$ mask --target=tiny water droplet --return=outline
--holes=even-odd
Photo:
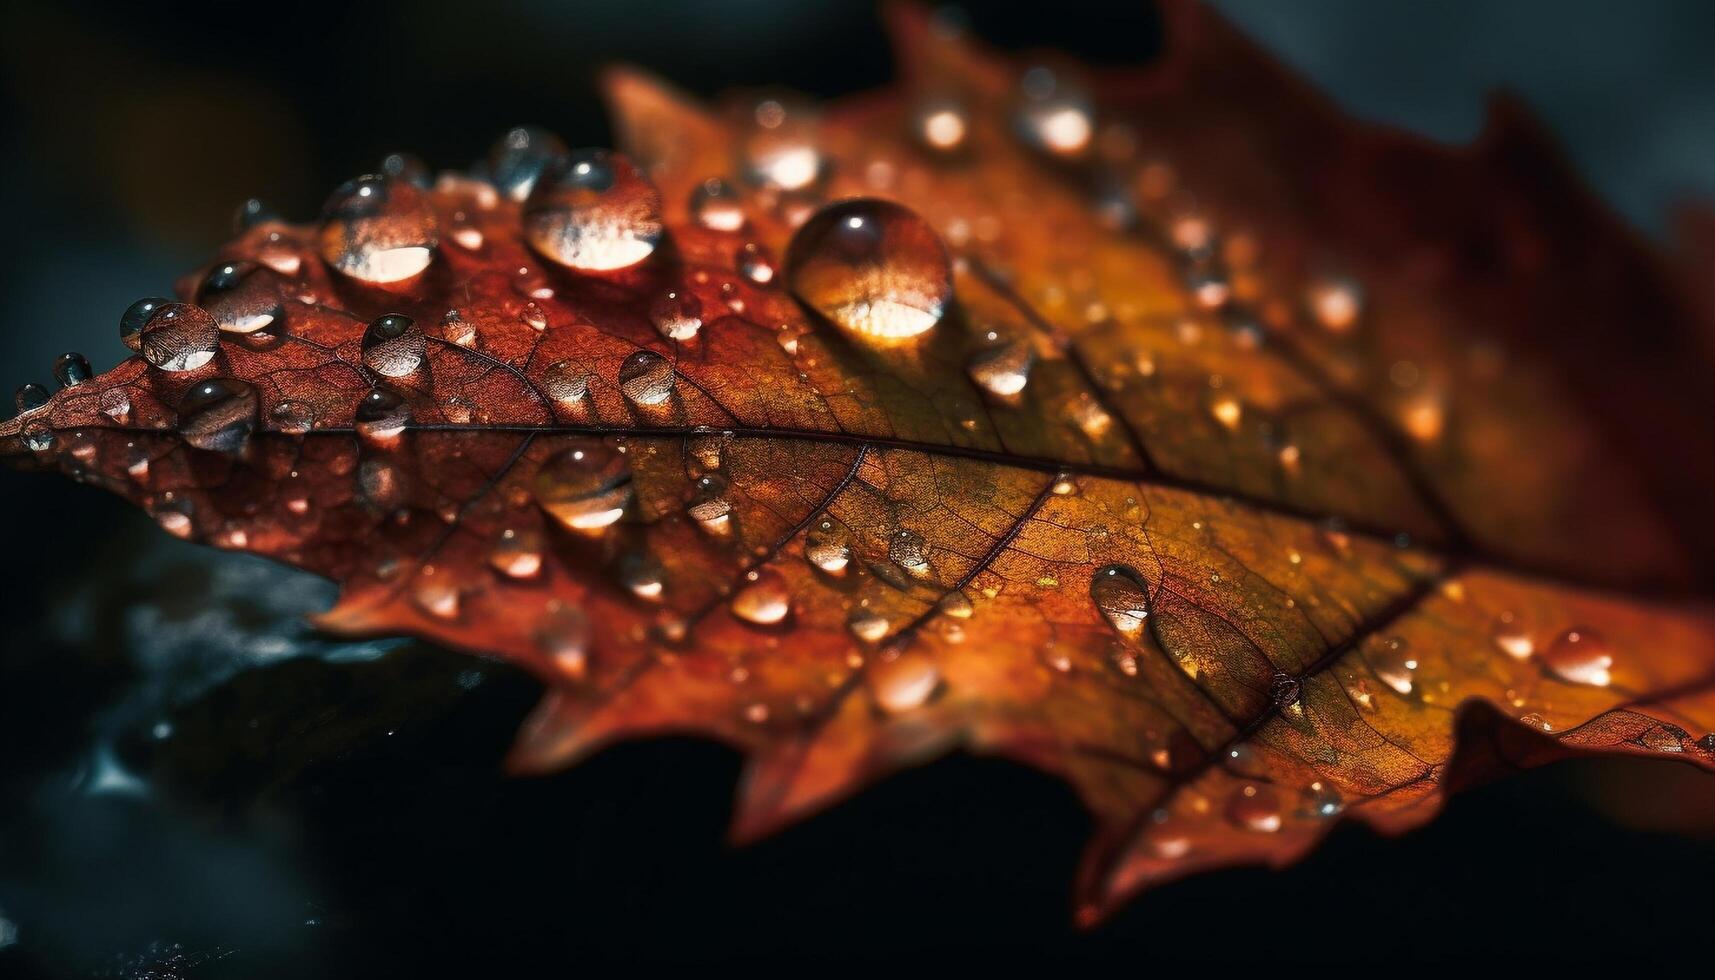
[[[1216,393],[1209,399],[1209,413],[1216,421],[1229,431],[1237,431],[1243,417],[1243,405],[1235,396],[1224,393]]]
[[[356,428],[361,438],[379,448],[389,448],[398,443],[411,418],[411,410],[407,401],[397,393],[376,387],[367,393],[359,403],[355,413]]]
[[[1070,159],[1081,156],[1090,146],[1094,132],[1094,113],[1089,98],[1077,87],[1061,79],[1051,68],[1039,66],[1027,70],[1021,79],[1016,122],[1019,133],[1028,143],[1053,156]]]
[[[81,353],[69,352],[58,356],[53,363],[52,372],[60,387],[72,387],[87,381],[94,375],[87,359]]]
[[[1034,354],[1029,345],[1018,342],[1007,342],[979,350],[973,355],[967,367],[970,377],[984,390],[1001,399],[1011,399],[1023,392],[1029,380],[1029,374],[1034,361]]]
[[[1612,652],[1605,639],[1594,631],[1584,627],[1575,627],[1561,633],[1545,647],[1540,656],[1541,662],[1552,674],[1569,683],[1606,687],[1611,682]]]
[[[869,608],[861,607],[852,610],[847,619],[848,630],[859,640],[871,644],[879,643],[887,635],[890,625],[886,617]]]
[[[389,313],[376,318],[366,329],[361,342],[361,358],[366,368],[385,377],[398,378],[409,376],[420,369],[426,356],[427,348],[426,336],[414,319],[399,313]]]
[[[668,339],[682,342],[694,339],[702,327],[702,304],[695,294],[687,290],[669,290],[661,295],[651,304],[650,313],[651,320],[662,336]]]
[[[236,208],[231,222],[233,231],[239,233],[261,224],[281,220],[280,214],[265,202],[257,198],[248,198]]]
[[[33,383],[26,383],[15,389],[14,403],[18,415],[23,415],[41,410],[48,404],[50,396],[46,388],[39,384]]]
[[[787,258],[787,282],[797,297],[836,324],[863,337],[880,340],[906,338],[923,334],[940,322],[952,297],[951,267],[945,245],[926,221],[901,205],[875,198],[840,201],[819,211],[793,235]]]
[[[868,667],[867,679],[872,696],[878,707],[891,714],[899,714],[919,708],[929,701],[940,685],[941,678],[937,665],[930,657],[916,652],[907,652],[891,660],[879,659]]]
[[[646,552],[627,552],[619,561],[619,577],[625,588],[638,598],[652,602],[660,601],[664,592],[664,570],[660,562]]]
[[[511,129],[493,145],[487,159],[487,173],[495,188],[511,200],[522,202],[528,198],[540,177],[547,168],[568,153],[568,148],[556,135],[538,127],[521,126]]]
[[[691,193],[688,207],[693,220],[704,227],[714,231],[735,232],[742,229],[747,222],[741,194],[725,180],[718,178],[710,178],[697,186]]]
[[[306,403],[290,399],[279,402],[269,414],[278,430],[286,434],[298,435],[307,433],[314,428],[316,416],[314,408]]]
[[[663,233],[660,195],[647,177],[624,156],[599,149],[582,149],[551,165],[542,175],[524,207],[525,234],[538,252],[566,267],[583,271],[609,271],[632,267],[652,254]]]
[[[1396,637],[1384,639],[1374,646],[1369,657],[1372,669],[1378,679],[1400,695],[1408,695],[1413,691],[1415,673],[1419,665],[1415,656],[1411,654],[1405,641]]]
[[[132,351],[141,351],[141,330],[159,308],[172,303],[170,299],[159,297],[146,297],[133,302],[122,314],[119,321],[119,333],[121,341]]]
[[[1301,794],[1306,808],[1311,814],[1321,817],[1332,817],[1338,815],[1344,808],[1344,800],[1336,788],[1324,781],[1318,780],[1309,784]]]
[[[200,369],[212,360],[218,347],[219,327],[207,312],[192,304],[169,302],[156,308],[142,328],[139,339],[143,356],[155,367],[168,372],[186,372]]]
[[[735,617],[755,625],[773,625],[782,622],[790,613],[790,594],[785,580],[778,572],[771,569],[764,569],[755,573],[755,578],[740,589],[733,597],[731,607]]]
[[[1098,570],[1092,579],[1091,594],[1098,610],[1119,633],[1128,637],[1137,637],[1143,633],[1149,613],[1149,592],[1145,581],[1135,569],[1124,565],[1109,565]]]
[[[588,672],[592,631],[588,618],[581,609],[563,606],[553,610],[542,619],[535,632],[536,647],[557,669],[573,680],[582,680]]]
[[[433,260],[438,243],[437,220],[424,191],[408,183],[370,174],[347,182],[337,189],[324,207],[318,245],[323,260],[342,274],[365,283],[384,285],[410,280],[427,268]]]
[[[199,286],[196,295],[197,301],[215,320],[221,330],[242,335],[252,334],[276,325],[284,316],[281,294],[273,274],[250,261],[234,261],[220,264],[211,269]]]
[[[687,512],[704,531],[719,536],[730,534],[730,522],[731,502],[728,496],[728,482],[723,476],[710,473],[696,480],[694,493],[687,507]]]
[[[938,602],[938,609],[943,615],[957,619],[970,619],[974,613],[974,606],[969,596],[962,591],[955,590],[948,593]]]
[[[428,189],[432,184],[432,175],[427,165],[415,155],[403,152],[394,152],[384,157],[381,161],[379,169],[382,176],[409,183],[421,189]]]
[[[620,367],[618,378],[622,394],[636,406],[657,406],[667,402],[673,393],[675,385],[675,374],[672,364],[660,354],[646,350],[640,350],[627,357]]]
[[[633,497],[632,474],[625,456],[603,445],[595,444],[585,448],[572,448],[564,450],[544,462],[535,479],[535,494],[539,506],[568,530],[583,533],[597,533],[615,523],[623,516]]]
[[[816,125],[813,112],[806,106],[791,100],[769,98],[758,102],[751,113],[754,123],[741,145],[741,157],[746,178],[755,185],[779,191],[798,191],[809,187],[821,177],[823,162],[816,141]]]
[[[895,531],[890,537],[888,543],[888,558],[893,564],[917,577],[924,577],[930,573],[929,548],[924,538],[916,532],[907,528],[902,528]]]
[[[1225,812],[1229,821],[1239,828],[1260,833],[1273,833],[1281,829],[1283,822],[1281,805],[1277,793],[1269,787],[1249,784],[1234,789],[1229,797]]]
[[[24,425],[21,430],[20,435],[26,447],[35,452],[47,452],[53,448],[57,438],[54,429],[46,423],[40,420],[35,420]]]
[[[1356,324],[1362,312],[1362,292],[1354,282],[1342,279],[1331,279],[1316,283],[1309,291],[1308,304],[1311,312],[1317,323],[1325,329],[1334,333],[1344,333],[1350,331]]]
[[[1493,641],[1498,649],[1513,659],[1521,661],[1529,659],[1535,651],[1534,643],[1528,632],[1513,623],[1511,614],[1504,614],[1496,623]]]
[[[968,115],[964,106],[955,99],[938,98],[923,102],[916,110],[913,127],[915,134],[923,144],[932,150],[943,153],[954,153],[964,145],[969,134],[970,126]]]
[[[255,388],[246,382],[230,378],[213,378],[195,384],[179,403],[178,429],[185,441],[194,447],[208,451],[235,454],[243,451],[256,424],[259,408],[259,399]]]
[[[100,401],[100,409],[102,413],[121,425],[129,423],[131,408],[131,401],[128,391],[123,388],[112,388],[103,392]]]
[[[550,398],[565,405],[572,405],[580,403],[587,397],[589,384],[589,375],[581,366],[569,361],[560,361],[547,368],[543,376],[543,388]]]
[[[807,532],[804,550],[806,558],[817,570],[829,575],[840,576],[844,574],[852,557],[852,547],[843,527],[830,520],[825,519],[820,521]]]
[[[766,286],[774,281],[776,274],[775,264],[772,257],[764,246],[756,242],[747,242],[739,248],[735,264],[740,274],[748,281],[759,286]]]
[[[529,301],[521,308],[519,316],[520,321],[530,328],[539,332],[547,329],[548,319],[546,313],[540,305],[534,301]]]

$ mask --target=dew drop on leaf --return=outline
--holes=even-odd
[[[585,149],[555,162],[544,172],[530,194],[524,210],[525,234],[536,251],[562,265],[579,271],[609,271],[632,267],[652,254],[663,233],[660,195],[652,183],[626,157],[600,149]]]
[[[249,335],[276,325],[283,317],[282,299],[274,276],[251,261],[236,261],[216,265],[205,277],[197,290],[197,301],[215,320],[221,330],[231,333]]]
[[[313,429],[316,421],[316,413],[312,406],[304,402],[288,399],[278,403],[269,414],[279,432],[295,435],[305,434]]]
[[[356,429],[365,442],[379,448],[389,448],[397,444],[412,417],[410,407],[405,398],[394,392],[379,388],[369,391],[360,402],[355,412]]]
[[[764,246],[756,242],[746,242],[738,251],[736,265],[739,272],[745,279],[755,285],[765,286],[773,282],[776,275],[775,265],[772,257]]]
[[[50,396],[46,388],[39,384],[33,383],[26,383],[15,389],[14,402],[17,413],[22,415],[37,411],[47,406]]]
[[[1011,399],[1023,392],[1028,382],[1034,356],[1028,345],[1017,342],[1008,342],[980,350],[972,356],[967,369],[970,376],[982,389],[1001,399]]]
[[[1356,325],[1362,310],[1362,294],[1356,284],[1344,279],[1331,279],[1318,282],[1311,287],[1308,297],[1308,305],[1312,315],[1318,325],[1333,333],[1347,333]]]
[[[214,452],[236,454],[244,449],[257,422],[260,401],[256,389],[247,382],[230,378],[213,378],[195,384],[181,401],[179,407],[178,430],[187,443],[197,448]]]
[[[102,393],[99,404],[101,412],[116,423],[123,425],[129,423],[132,407],[129,394],[124,388],[112,388]]]
[[[1272,833],[1280,830],[1283,822],[1281,805],[1278,794],[1270,787],[1247,784],[1234,789],[1228,800],[1225,811],[1228,820],[1236,826],[1249,831],[1264,833]]]
[[[820,178],[823,162],[816,141],[814,116],[810,109],[800,104],[769,98],[758,102],[751,113],[753,123],[740,149],[745,175],[752,184],[778,191],[798,191],[809,187]]]
[[[1613,661],[1610,647],[1599,634],[1585,627],[1575,627],[1560,633],[1543,649],[1540,658],[1544,666],[1557,677],[1570,683],[1604,687],[1610,683]]]
[[[119,335],[122,342],[133,351],[141,351],[141,336],[143,328],[158,309],[172,303],[172,300],[160,297],[146,297],[133,302],[122,314],[119,321]]]
[[[790,596],[785,580],[778,572],[771,569],[763,569],[753,573],[754,577],[736,592],[731,602],[732,613],[738,618],[753,625],[773,625],[782,622],[790,613]]]
[[[970,128],[968,116],[964,106],[955,100],[942,98],[924,101],[916,110],[913,126],[914,134],[925,146],[934,151],[944,153],[952,153],[958,150],[965,144]]]
[[[930,567],[928,545],[921,535],[907,528],[902,528],[895,531],[890,537],[888,543],[888,558],[893,564],[918,577],[928,575]]]
[[[1399,695],[1408,695],[1413,691],[1415,674],[1418,667],[1418,660],[1409,651],[1405,641],[1396,637],[1382,638],[1375,644],[1369,657],[1372,669],[1376,677]]]
[[[81,353],[69,352],[58,356],[53,363],[52,372],[58,384],[63,388],[73,387],[89,380],[94,375],[89,362]]]
[[[140,336],[141,350],[145,358],[155,367],[168,372],[185,372],[200,369],[212,360],[218,347],[219,328],[213,318],[199,307],[186,303],[169,302],[156,308],[142,328]]]
[[[624,587],[639,599],[652,602],[659,601],[664,593],[664,570],[660,562],[646,552],[634,551],[621,556],[618,565],[619,578]]]
[[[694,339],[703,325],[701,301],[692,293],[687,290],[669,290],[660,295],[652,303],[649,311],[651,320],[660,334],[666,339],[683,342]]]
[[[361,358],[366,368],[385,377],[400,378],[413,374],[422,366],[427,350],[426,336],[413,318],[397,313],[389,313],[376,318],[365,330],[361,343]]]
[[[725,478],[717,474],[709,474],[699,478],[695,484],[695,491],[687,507],[687,512],[703,530],[719,538],[730,534],[731,522],[730,514],[732,505],[728,495],[728,484]]]
[[[807,532],[804,549],[806,558],[816,569],[828,575],[839,576],[844,574],[852,556],[850,541],[842,527],[831,520],[823,519]]]
[[[618,380],[622,394],[634,405],[649,407],[658,406],[668,401],[673,393],[675,384],[675,371],[666,358],[652,351],[642,350],[629,355],[619,369]]]
[[[693,220],[705,228],[716,231],[735,232],[743,228],[747,221],[741,194],[728,182],[719,178],[710,178],[697,186],[691,193],[688,208]]]
[[[940,321],[952,296],[951,269],[946,247],[927,221],[900,205],[874,198],[841,201],[820,210],[793,235],[787,258],[787,283],[796,296],[832,322],[862,337],[875,340],[907,338],[925,333]]]
[[[862,606],[852,610],[847,619],[847,627],[855,637],[861,641],[871,644],[879,643],[887,634],[890,624],[886,617],[874,610]]]
[[[906,652],[891,660],[881,659],[868,666],[867,680],[875,703],[885,712],[896,714],[913,710],[927,703],[940,685],[940,672],[935,662],[928,656],[914,652]]]
[[[539,128],[525,126],[512,128],[493,145],[487,159],[487,173],[496,190],[513,201],[521,202],[528,198],[540,177],[547,168],[568,153],[567,147],[555,134]]]
[[[543,559],[541,535],[531,530],[517,530],[509,528],[501,532],[490,552],[490,564],[498,572],[512,579],[527,579],[535,577],[541,570]]]
[[[1149,592],[1143,578],[1131,567],[1123,565],[1110,565],[1097,570],[1092,579],[1091,594],[1098,610],[1116,631],[1127,637],[1137,637],[1143,633],[1149,613]]]
[[[1321,779],[1308,784],[1301,794],[1305,807],[1311,814],[1321,817],[1334,817],[1343,810],[1345,804],[1343,798],[1336,788]]]
[[[573,680],[582,680],[588,672],[592,631],[587,615],[580,609],[562,606],[553,610],[542,620],[535,633],[535,641],[537,648],[557,670]]]
[[[599,532],[618,521],[624,514],[633,497],[632,475],[629,464],[623,455],[603,445],[595,444],[587,448],[566,449],[549,458],[537,473],[534,484],[536,499],[540,507],[568,530],[587,534]]]
[[[1094,134],[1094,116],[1089,97],[1076,87],[1064,81],[1050,68],[1039,66],[1025,72],[1020,81],[1020,96],[1016,118],[1017,129],[1027,143],[1052,156],[1069,159],[1081,156],[1088,148]]]
[[[20,435],[26,447],[35,452],[47,452],[53,448],[57,438],[54,429],[45,423],[38,420],[25,425],[21,430]]]
[[[337,188],[324,207],[318,245],[323,260],[340,273],[366,284],[386,285],[409,280],[425,270],[433,260],[438,242],[436,218],[423,191],[408,183],[371,175],[351,180]]]
[[[589,376],[581,367],[571,361],[562,361],[550,365],[543,374],[543,389],[550,398],[565,405],[573,405],[583,402],[588,394]]]

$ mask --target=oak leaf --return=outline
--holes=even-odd
[[[1707,332],[1678,272],[1591,201],[1507,102],[1474,147],[1449,148],[1353,122],[1198,6],[1166,4],[1167,53],[1150,67],[1105,71],[994,55],[909,7],[890,13],[904,75],[896,87],[820,109],[777,96],[710,111],[633,70],[607,77],[625,154],[570,150],[541,130],[514,130],[475,173],[430,176],[406,157],[339,189],[318,225],[289,225],[256,212],[214,263],[179,284],[184,302],[142,300],[121,325],[139,355],[98,377],[64,359],[59,393],[27,392],[0,439],[16,462],[57,468],[141,503],[172,533],[277,558],[335,579],[343,591],[320,624],[341,634],[413,634],[522,665],[547,687],[510,760],[521,771],[551,770],[618,738],[669,731],[708,734],[748,754],[734,833],[751,838],[955,745],[1056,772],[1079,791],[1099,824],[1077,891],[1089,921],[1139,889],[1204,867],[1295,859],[1344,818],[1396,832],[1429,820],[1450,788],[1498,768],[1586,752],[1663,756],[1715,768],[1715,624],[1706,602],[1715,525],[1698,513],[1715,481]]]

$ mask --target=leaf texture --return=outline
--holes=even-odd
[[[554,770],[614,739],[689,730],[739,746],[749,759],[734,826],[740,839],[772,831],[891,772],[957,746],[1013,758],[1063,776],[1098,820],[1076,897],[1088,922],[1141,888],[1209,866],[1293,860],[1344,817],[1396,832],[1428,820],[1463,774],[1594,750],[1715,762],[1715,624],[1703,598],[1711,579],[1709,337],[1677,273],[1590,200],[1506,102],[1474,148],[1446,148],[1352,122],[1198,6],[1168,3],[1168,54],[1149,67],[1105,72],[991,54],[908,7],[890,12],[903,74],[897,87],[817,110],[769,98],[712,111],[631,70],[607,78],[623,146],[603,226],[565,235],[530,166],[559,159],[543,133],[512,137],[478,176],[378,180],[386,222],[336,203],[320,227],[256,222],[181,287],[225,328],[200,365],[149,319],[138,356],[1,426],[6,452],[138,500],[171,532],[278,558],[335,579],[342,597],[319,622],[342,634],[411,634],[523,665],[548,688],[511,758],[519,770]],[[882,222],[888,294],[909,308],[829,308],[877,288],[819,270],[810,231],[850,212]],[[939,236],[873,205],[814,214],[854,198],[903,203]],[[1456,759],[1470,704],[1496,718]],[[953,290],[944,311],[931,294],[943,241]]]

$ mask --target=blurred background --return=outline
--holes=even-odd
[[[171,541],[118,501],[54,477],[0,473],[0,617],[0,975],[178,977],[393,975],[464,967],[502,976],[599,963],[748,961],[908,964],[1066,958],[1127,964],[1306,961],[1376,965],[1504,953],[1537,963],[1605,956],[1666,960],[1686,950],[1715,910],[1715,810],[1708,785],[1681,768],[1580,763],[1539,772],[1462,797],[1431,828],[1394,842],[1348,828],[1294,869],[1216,873],[1152,893],[1088,937],[1069,929],[1068,888],[1087,822],[1065,787],[1015,766],[958,757],[901,776],[843,807],[757,846],[733,851],[722,842],[737,758],[709,744],[673,740],[621,747],[554,779],[501,780],[494,765],[535,691],[514,672],[410,643],[330,644],[303,628],[302,615],[327,605],[332,587],[288,570]],[[593,78],[604,63],[635,62],[698,94],[771,83],[832,97],[886,82],[890,55],[869,2],[489,2],[463,10],[400,2],[244,6],[13,0],[0,11],[0,213],[13,216],[0,241],[0,357],[9,385],[46,378],[54,354],[81,349],[101,371],[120,359],[118,312],[206,258],[225,237],[235,204],[258,195],[292,218],[310,219],[330,188],[405,149],[439,168],[467,165],[510,125],[539,122],[580,146],[611,142]],[[1715,196],[1715,5],[1698,0],[1525,0],[1379,4],[1362,0],[1217,0],[1216,6],[1359,116],[1461,143],[1481,129],[1486,92],[1505,87],[1532,106],[1596,190],[1644,232],[1669,243],[1673,204]],[[973,33],[1008,48],[1054,47],[1109,64],[1148,60],[1161,42],[1149,3],[971,6]],[[1652,814],[1611,804],[1645,795],[1673,802]]]

